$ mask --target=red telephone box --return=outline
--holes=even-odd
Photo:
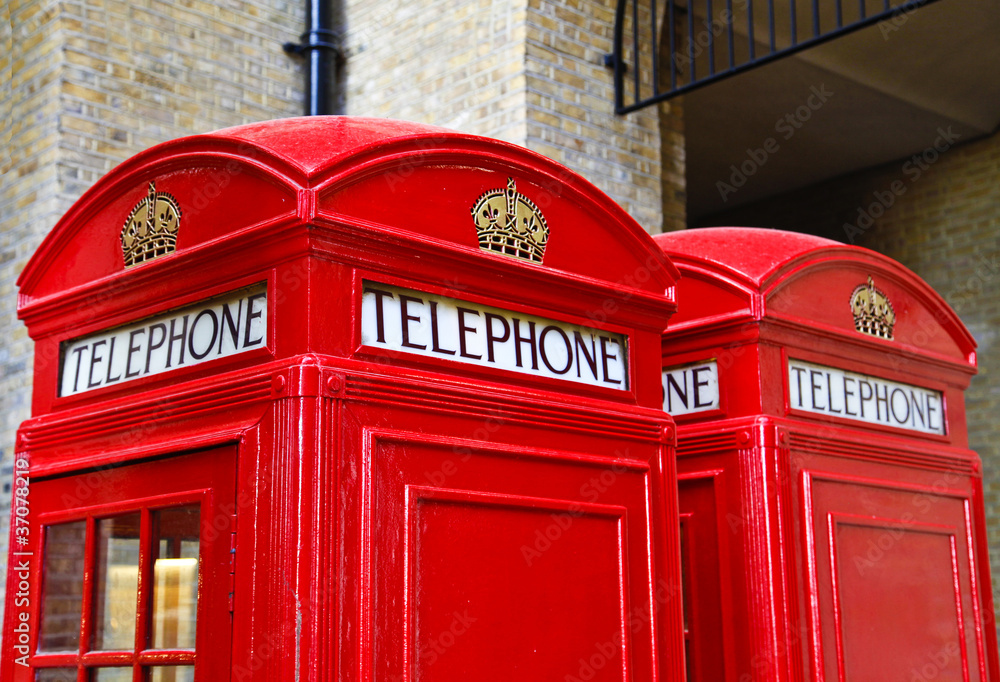
[[[663,338],[664,406],[678,421],[678,476],[691,680],[997,680],[997,658],[979,457],[968,449],[963,393],[976,369],[975,342],[952,310],[923,281],[897,263],[871,251],[805,235],[758,229],[714,228],[660,235],[655,239],[682,273],[677,289],[679,311]]]
[[[639,226],[592,185],[543,157],[504,143],[425,126],[382,120],[317,117],[251,125],[165,143],[120,165],[77,202],[39,249],[20,279],[19,311],[36,343],[33,416],[20,430],[1,676],[6,680],[422,680],[677,680],[684,674],[672,420],[661,411],[657,376],[637,369],[660,362],[660,335],[673,311],[674,267]]]

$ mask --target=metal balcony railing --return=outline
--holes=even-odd
[[[868,26],[883,22],[883,31],[892,31],[907,21],[909,14],[934,0],[618,0],[614,30],[614,51],[605,60],[614,70],[616,113],[624,114],[684,93]]]

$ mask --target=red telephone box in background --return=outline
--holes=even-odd
[[[952,310],[925,282],[897,263],[871,251],[805,235],[758,229],[716,228],[657,235],[656,240],[682,273],[677,289],[679,311],[663,338],[664,407],[678,422],[678,473],[690,680],[900,680],[997,680],[997,652],[983,506],[981,462],[968,447],[963,393],[976,369],[975,342]]]
[[[240,680],[678,680],[684,675],[672,420],[660,410],[660,380],[639,368],[660,363],[660,335],[672,312],[676,270],[641,228],[599,191],[566,169],[519,147],[436,128],[390,121],[321,117],[249,125],[163,144],[120,165],[78,201],[44,242],[21,277],[19,311],[36,343],[33,416],[20,430],[1,678],[14,680]]]

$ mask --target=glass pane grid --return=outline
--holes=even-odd
[[[193,657],[196,633],[200,552],[200,508],[197,503],[163,509],[134,511],[118,515],[51,525],[44,529],[45,545],[41,628],[36,655],[35,681],[47,682],[76,682],[85,669],[90,682],[132,682],[138,672],[143,673],[139,679],[155,682],[192,682],[194,677]],[[161,650],[156,665],[134,668],[141,652],[151,649]],[[66,667],[66,663],[76,660],[74,667]],[[89,565],[90,575],[83,569]]]

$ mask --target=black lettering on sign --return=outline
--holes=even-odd
[[[432,330],[432,340],[433,352],[445,355],[455,355],[456,350],[443,348],[440,344],[440,332],[437,309],[438,305],[438,301],[430,301],[430,310]]]
[[[524,337],[520,335],[520,328],[521,320],[514,318],[512,319],[515,344],[516,366],[520,368],[524,366],[522,363],[522,344],[527,344],[531,352],[531,368],[534,370],[539,370],[535,323],[534,321],[527,321],[528,335]]]
[[[861,408],[860,409],[860,417],[866,420],[865,405],[871,401],[874,396],[874,389],[869,381],[863,379],[859,379],[860,401]],[[867,396],[866,393],[866,388],[867,390]]]
[[[590,342],[590,350],[588,351],[587,346],[580,331],[574,331],[574,347],[577,370],[577,376],[582,378],[581,371],[582,364],[580,354],[583,353],[583,358],[586,362],[590,370],[590,375],[596,379],[598,375],[597,368],[597,363],[596,340],[593,334],[589,334]]]
[[[856,379],[845,374],[843,378],[844,412],[849,416],[858,416],[858,413],[851,411],[851,406],[855,392],[852,388],[848,388],[849,383],[853,384],[858,382]]]
[[[510,337],[510,325],[504,317],[495,313],[485,312],[487,355],[488,362],[495,362],[495,344],[507,341]],[[494,322],[499,322],[503,333],[500,335],[496,335]]]
[[[375,296],[376,318],[377,338],[379,343],[385,343],[385,320],[383,298],[386,297],[393,298],[393,293],[369,286],[365,288],[365,293],[372,292]]]
[[[79,375],[82,364],[82,354],[87,350],[88,346],[86,345],[81,345],[70,352],[75,356],[75,369],[72,393],[79,391]]]
[[[185,359],[185,346],[184,342],[187,335],[187,328],[189,315],[185,315],[181,318],[182,324],[180,332],[175,332],[175,326],[178,320],[175,318],[170,320],[170,331],[168,335],[168,340],[166,364],[167,369],[171,366],[173,355],[173,350],[175,342],[180,341],[180,346],[178,364],[183,366]]]
[[[544,364],[551,372],[560,375],[568,372],[573,362],[573,355],[569,339],[563,330],[553,325],[548,325],[542,331],[539,336],[539,341],[540,353]],[[549,333],[555,331],[559,336],[564,346],[566,359],[565,364],[562,368],[558,369],[549,360],[549,352],[547,349],[546,338]],[[558,342],[554,342],[556,347],[553,349],[561,355],[563,351]]]
[[[126,378],[133,378],[140,375],[140,371],[137,369],[133,372],[131,368],[133,354],[141,350],[141,345],[136,345],[136,339],[147,332],[147,328],[140,328],[129,332],[129,340],[125,371]],[[166,338],[166,326],[161,323],[150,325],[149,332],[151,337],[153,331],[159,329],[161,332],[161,336],[156,348],[161,347]],[[147,358],[144,372],[149,373],[150,359],[151,352],[154,347],[151,339],[148,343]]]
[[[105,379],[105,383],[108,384],[116,382],[121,379],[120,373],[116,376],[112,377],[112,373],[115,359],[115,348],[117,337],[111,337],[110,342],[109,355],[109,359],[107,363],[107,373]]]
[[[876,419],[887,423],[889,416],[888,395],[889,387],[882,383],[875,383]],[[883,407],[885,411],[884,417],[882,413]]]
[[[263,346],[267,335],[267,285],[259,284],[252,287],[198,303],[145,320],[63,343],[59,395],[71,395],[235,354]]]
[[[482,359],[482,354],[474,354],[467,352],[468,344],[467,332],[476,333],[476,328],[466,325],[465,315],[470,315],[479,316],[479,311],[474,310],[462,307],[458,307],[458,332],[460,355],[465,358],[476,359]]]
[[[702,389],[709,386],[709,377],[703,376],[710,372],[710,368],[706,367],[699,367],[691,370],[692,376],[692,382],[694,397],[694,406],[696,409],[701,408],[706,408],[712,406],[712,401],[708,399],[702,400],[703,393]]]
[[[259,345],[263,342],[266,336],[265,329],[266,325],[260,324],[257,326],[260,333],[256,338],[250,338],[254,327],[253,322],[256,320],[263,320],[266,309],[266,292],[261,292],[247,297],[247,317],[245,323],[243,349]]]
[[[801,408],[803,407],[802,400],[802,375],[807,371],[806,368],[801,367],[791,366],[790,369],[796,373],[795,380],[795,384],[797,388],[798,401],[797,402],[797,407]]]
[[[222,322],[221,320],[222,332],[218,336],[219,343],[217,353],[221,355],[223,347],[223,343],[226,337],[226,332],[228,332],[230,344],[234,347],[238,347],[239,334],[244,302],[242,299],[236,305],[236,318],[233,317],[232,306],[228,303],[222,304]]]
[[[825,410],[825,406],[821,406],[817,398],[818,393],[822,390],[822,382],[821,380],[824,372],[816,370],[810,370],[811,404],[812,408],[816,410]]]
[[[665,409],[669,414],[674,411],[673,399],[675,395],[685,410],[689,409],[687,381],[689,373],[686,370],[679,373],[681,383],[678,382],[678,373],[674,372],[670,372],[666,374],[667,387],[666,390],[666,399],[667,403]]]
[[[627,339],[624,335],[431,294],[373,282],[364,282],[362,289],[362,342],[364,346],[529,374],[627,391],[628,376]]]
[[[100,385],[100,380],[94,382],[93,374],[98,365],[103,359],[103,348],[107,343],[107,339],[94,342],[91,347],[90,365],[89,372],[88,389],[94,388]]]
[[[946,434],[942,392],[935,390],[833,368],[825,367],[797,360],[789,360],[788,403],[792,408],[829,416],[935,434]],[[803,382],[803,376],[809,376],[809,381]]]
[[[427,345],[416,344],[410,342],[409,324],[411,321],[420,322],[420,317],[409,314],[408,306],[410,303],[419,304],[423,304],[423,300],[419,298],[400,294],[399,299],[400,315],[402,331],[402,344],[407,347],[421,349],[425,349]]]
[[[212,350],[215,346],[216,339],[219,331],[219,320],[214,310],[207,309],[199,312],[195,317],[188,335],[188,351],[192,358],[196,360],[200,360],[206,357]],[[199,352],[196,347],[196,337],[200,336],[204,338],[208,338],[208,343],[205,344],[205,351]],[[199,327],[199,323],[204,319],[211,319],[211,334],[206,334],[204,322]]]
[[[601,346],[602,365],[603,375],[603,381],[607,383],[620,384],[620,380],[611,379],[609,375],[609,361],[618,361],[618,353],[610,353],[609,344],[613,344],[618,345],[616,341],[607,336],[600,336]]]
[[[720,408],[721,397],[717,361],[711,360],[691,365],[667,368],[663,372],[664,410],[673,415],[682,415],[709,411]]]
[[[162,347],[167,338],[167,329],[165,324],[161,323],[156,323],[149,326],[149,339],[147,347],[145,367],[144,371],[149,374],[153,352]],[[158,331],[160,335],[158,340],[153,341],[154,335]],[[135,333],[141,332],[146,330],[137,330]],[[130,344],[130,354],[133,347]],[[140,348],[136,346],[136,351]]]

